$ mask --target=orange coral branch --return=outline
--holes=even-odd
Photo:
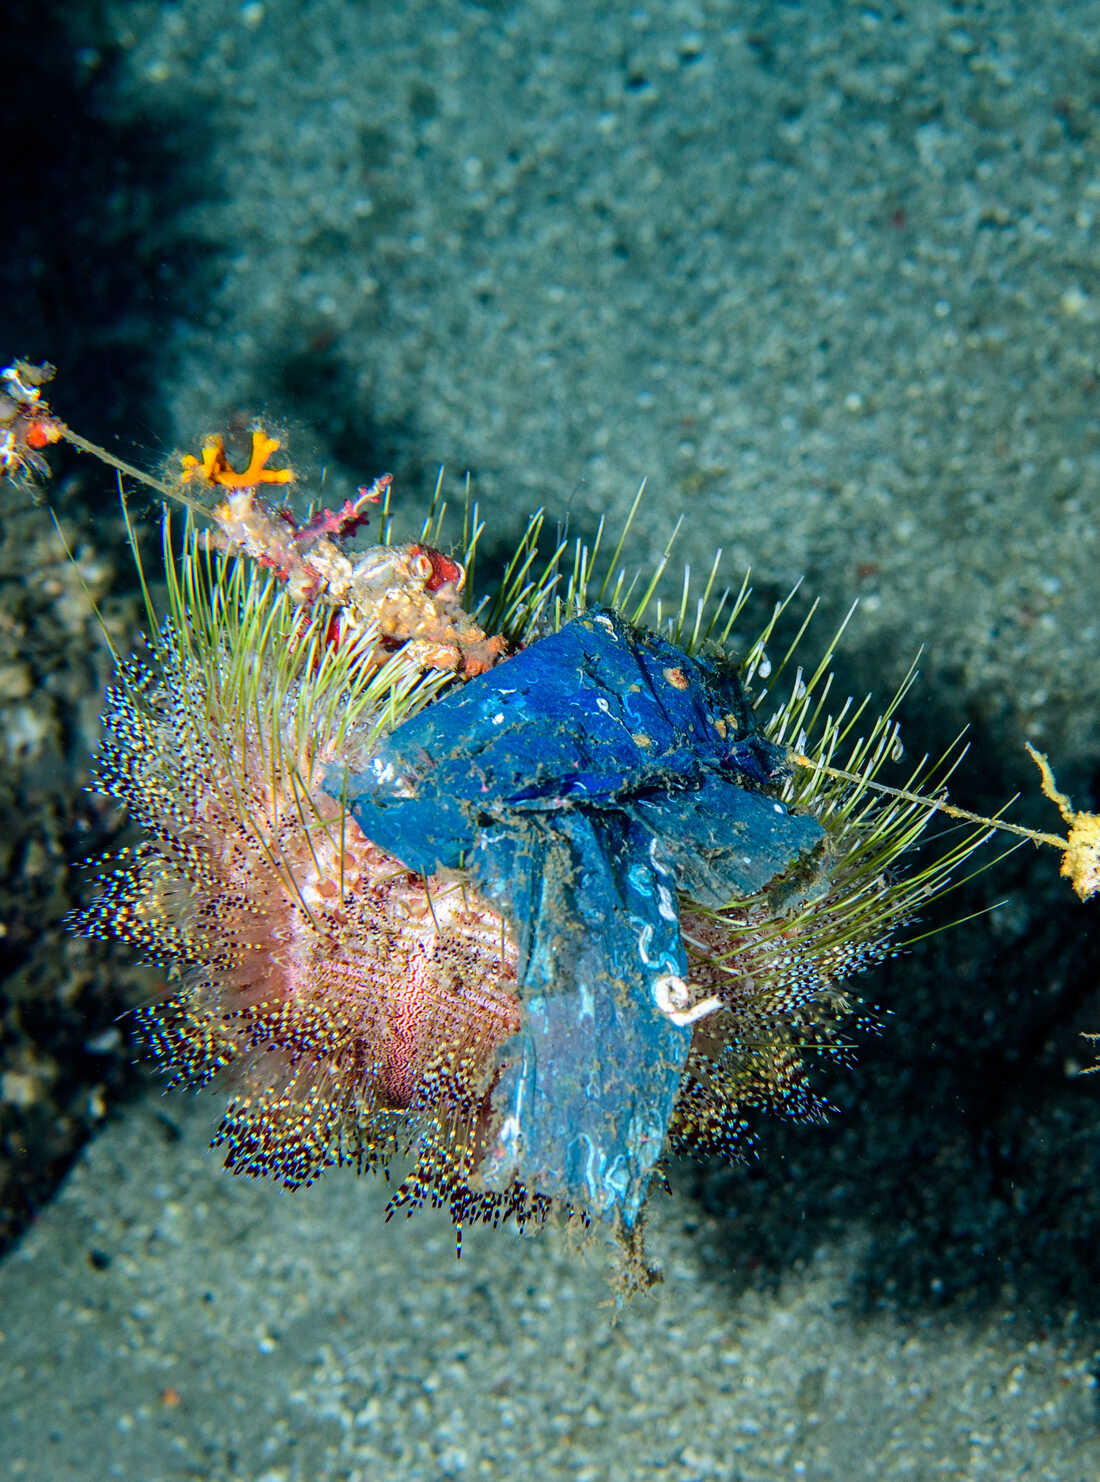
[[[217,486],[229,488],[253,488],[261,484],[282,484],[290,482],[294,476],[290,468],[266,468],[267,460],[280,446],[279,440],[269,437],[261,428],[252,431],[252,445],[248,466],[239,472],[229,465],[221,436],[212,437],[203,447],[201,460],[186,454],[181,462],[184,480],[199,479]]]

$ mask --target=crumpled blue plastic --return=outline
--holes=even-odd
[[[812,855],[824,836],[814,819],[790,813],[768,790],[784,775],[783,754],[757,733],[739,681],[730,666],[690,657],[654,634],[636,631],[611,612],[592,610],[481,675],[451,690],[385,736],[360,771],[331,771],[325,785],[346,802],[365,835],[416,873],[461,867],[509,922],[518,940],[522,1028],[502,1050],[490,1142],[478,1171],[487,1188],[505,1190],[514,1180],[629,1228],[635,1225],[668,1130],[693,1031],[660,1010],[654,995],[663,976],[688,977],[676,893],[715,907],[756,893]]]

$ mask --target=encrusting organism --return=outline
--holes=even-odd
[[[628,1281],[646,1279],[639,1238],[648,1186],[670,1153],[744,1155],[761,1114],[820,1119],[829,1107],[810,1082],[815,1061],[844,1055],[863,1021],[851,978],[896,950],[899,932],[998,828],[1057,845],[1079,896],[1096,892],[1100,821],[1071,809],[1039,755],[1043,787],[1069,825],[1067,840],[965,813],[944,797],[959,748],[887,782],[902,753],[896,712],[913,672],[879,716],[852,702],[831,706],[830,645],[811,673],[794,664],[800,633],[775,665],[767,657],[784,605],[739,658],[727,650],[749,589],[714,597],[717,563],[701,596],[664,613],[654,599],[663,566],[645,582],[621,569],[626,531],[605,565],[597,541],[540,556],[541,514],[532,520],[492,596],[478,601],[470,577],[480,529],[471,510],[457,557],[442,550],[443,512],[436,499],[416,540],[392,540],[390,478],[365,486],[338,511],[316,510],[300,520],[271,499],[294,482],[276,439],[258,426],[241,469],[214,437],[169,480],[149,477],[71,432],[43,400],[51,369],[17,362],[2,374],[0,444],[5,474],[44,475],[43,447],[67,439],[163,495],[167,611],[151,613],[147,658],[122,660],[107,698],[93,786],[124,804],[139,842],[98,866],[97,895],[75,924],[92,935],[125,940],[166,971],[165,995],[137,1012],[139,1031],[175,1087],[223,1086],[229,1102],[216,1136],[230,1169],[304,1186],[333,1164],[406,1169],[389,1210],[443,1205],[456,1223],[539,1225],[553,1212],[583,1228],[604,1221],[628,1253]],[[973,826],[953,842],[930,842],[928,825],[944,812]],[[351,543],[373,512],[381,524],[377,544]]]

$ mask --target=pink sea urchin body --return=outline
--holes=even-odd
[[[395,1155],[411,1154],[413,1168],[394,1196],[393,1207],[445,1203],[456,1222],[539,1217],[546,1203],[517,1184],[503,1193],[477,1190],[474,1175],[485,1137],[498,1052],[519,1026],[516,947],[504,920],[463,880],[418,876],[368,841],[349,814],[313,781],[379,722],[374,693],[391,703],[395,683],[411,706],[419,677],[396,653],[379,672],[317,642],[328,616],[303,631],[285,596],[261,581],[227,627],[167,626],[156,641],[156,665],[127,664],[109,696],[95,786],[123,801],[145,840],[119,857],[83,923],[92,933],[126,938],[170,970],[170,991],[138,1014],[140,1029],[176,1086],[202,1086],[218,1075],[232,1097],[217,1135],[231,1169],[302,1186],[334,1162],[384,1167]],[[357,724],[348,725],[359,685]]]

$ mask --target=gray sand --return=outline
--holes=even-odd
[[[677,1478],[1010,1478],[1086,1482],[1097,1470],[1092,1387],[1083,1363],[1066,1358],[1066,1331],[1037,1340],[1000,1313],[970,1324],[860,1316],[852,1285],[862,1234],[819,1252],[770,1295],[751,1293],[734,1303],[703,1267],[710,1229],[686,1231],[683,1200],[653,1200],[653,1247],[667,1275],[654,1297],[634,1300],[615,1325],[601,1260],[570,1257],[556,1238],[468,1232],[459,1263],[450,1229],[429,1217],[380,1225],[381,1191],[332,1176],[303,1198],[224,1176],[205,1146],[211,1108],[172,1104],[183,1140],[166,1142],[162,1102],[151,1101],[99,1138],[57,1201],[0,1273],[4,1337],[5,1452],[19,1478],[283,1482],[388,1477]]]
[[[650,481],[632,557],[652,559],[681,511],[680,559],[703,571],[720,544],[737,579],[747,563],[768,603],[801,575],[825,605],[822,633],[860,596],[843,682],[889,695],[922,642],[924,685],[910,712],[919,749],[971,722],[978,745],[954,789],[961,801],[992,805],[1021,786],[1028,818],[1054,827],[1020,747],[1025,735],[1052,753],[1062,784],[1085,805],[1097,764],[1100,216],[1100,6],[1042,5],[528,5],[113,4],[84,66],[113,65],[107,96],[116,118],[190,141],[193,152],[142,229],[196,240],[195,291],[152,346],[156,445],[189,444],[237,410],[288,420],[294,461],[323,463],[336,495],[389,467],[408,510],[418,511],[440,465],[474,475],[491,547],[504,547],[539,504],[589,538],[601,513],[620,521],[642,477]],[[380,1224],[385,1191],[345,1173],[295,1196],[226,1177],[204,1144],[218,1116],[212,1103],[148,1095],[121,1107],[0,1272],[0,1445],[14,1475],[37,1481],[355,1482],[376,1477],[1028,1478],[1083,1482],[1100,1474],[1091,1356],[1099,1347],[1096,1083],[1073,1078],[1100,1017],[1093,907],[1068,900],[1051,858],[1027,853],[966,896],[966,910],[1003,909],[880,970],[870,991],[896,1014],[860,1069],[837,1077],[843,1126],[778,1133],[756,1169],[676,1178],[673,1197],[654,1196],[651,1243],[666,1282],[613,1319],[603,1251],[571,1256],[556,1237],[467,1231],[461,1263],[440,1216]]]

